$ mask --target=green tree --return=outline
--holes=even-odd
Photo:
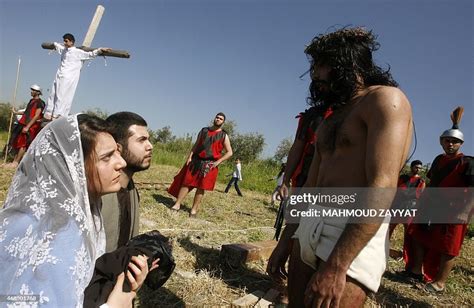
[[[240,134],[236,133],[231,139],[231,143],[234,154],[233,155],[234,158],[238,158],[246,162],[251,162],[257,159],[262,152],[265,145],[265,140],[263,135],[259,133],[254,132],[250,133]]]
[[[108,117],[108,112],[99,108],[96,107],[96,108],[87,109],[87,110],[82,113],[84,113],[90,115],[96,116],[100,118],[105,119]]]
[[[229,120],[225,122],[222,128],[225,130],[230,137],[234,136],[234,135],[237,131],[237,125],[235,121],[233,120]]]
[[[293,143],[293,140],[289,137],[284,139],[283,139],[278,146],[276,151],[274,155],[274,159],[277,161],[282,162],[286,161],[286,159]]]
[[[155,131],[156,142],[164,143],[165,144],[173,141],[177,138],[172,133],[170,126],[166,126],[162,128]]]
[[[148,128],[147,130],[149,134],[149,141],[153,144],[155,144],[157,141],[156,132]]]
[[[10,103],[0,103],[0,130],[4,131],[8,131],[8,127],[10,122],[12,106]]]

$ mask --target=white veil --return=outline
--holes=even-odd
[[[76,114],[55,120],[44,128],[33,142],[21,162],[13,178],[4,206],[0,213],[0,299],[6,302],[8,306],[17,307],[22,304],[45,307],[82,307],[84,290],[92,276],[95,260],[105,251],[105,237],[99,213],[95,208],[92,212],[89,203],[79,128]],[[34,295],[31,297],[16,297],[4,298],[3,295]]]

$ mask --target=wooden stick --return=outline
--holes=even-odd
[[[122,50],[109,50],[111,51],[107,51],[100,54],[101,56],[105,56],[123,58],[130,58],[130,54],[126,51]],[[43,49],[47,49],[51,50],[55,49],[53,43],[49,42],[45,42],[41,45]],[[80,47],[76,47],[78,48],[88,52],[94,50],[94,48],[86,47],[82,46]]]
[[[9,123],[9,127],[7,141],[5,148],[4,163],[8,162],[7,161],[8,154],[9,150],[9,146],[11,130],[13,118],[14,112],[13,114],[13,110],[12,109]]]
[[[8,134],[7,141],[5,148],[4,163],[6,163],[9,150],[9,146],[11,130],[13,119],[14,114],[13,109],[12,109],[10,118]],[[16,79],[14,92],[13,97],[13,99],[12,108],[14,108],[16,103],[16,96],[19,78],[19,75],[21,63],[21,59],[19,56],[18,62]]]

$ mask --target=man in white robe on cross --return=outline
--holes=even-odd
[[[72,102],[79,80],[82,67],[85,61],[90,60],[103,53],[112,50],[109,48],[98,48],[88,52],[75,47],[75,39],[73,35],[69,33],[67,33],[63,36],[64,44],[54,42],[54,48],[61,56],[61,62],[56,74],[46,106],[44,116],[45,119],[50,120],[63,116],[67,116],[71,110]]]

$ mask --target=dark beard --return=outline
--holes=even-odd
[[[320,107],[324,110],[330,107],[334,110],[343,106],[346,104],[345,99],[345,95],[333,90],[323,91],[319,89],[318,85],[312,82],[310,86],[311,101],[315,106]]]
[[[135,173],[141,171],[146,170],[150,167],[150,163],[148,166],[143,166],[143,160],[141,160],[137,157],[125,149],[122,154],[123,159],[126,161],[127,165],[125,168]]]
[[[213,125],[216,129],[220,129],[224,124],[223,122],[221,125],[216,124],[216,123],[214,120]]]

